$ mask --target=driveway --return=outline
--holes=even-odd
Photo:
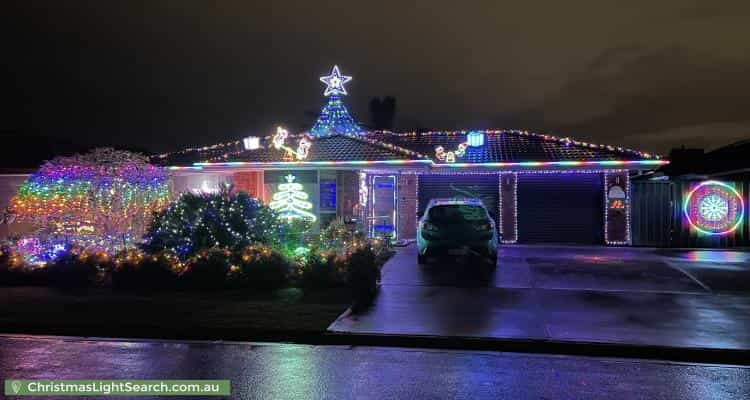
[[[583,246],[517,246],[502,246],[499,255],[499,267],[488,280],[471,271],[471,263],[445,263],[421,267],[417,265],[415,245],[400,249],[384,268],[380,295],[372,309],[363,315],[343,314],[329,327],[329,331],[365,334],[443,336],[500,339],[523,339],[712,348],[750,349],[750,286],[750,253],[724,251],[689,251]]]

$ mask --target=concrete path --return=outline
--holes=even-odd
[[[661,252],[651,249],[589,247],[575,246],[506,246],[501,249],[498,270],[488,279],[483,279],[466,264],[441,264],[424,267],[417,266],[415,246],[400,249],[384,268],[381,291],[374,307],[364,315],[343,314],[328,329],[333,332],[363,334],[444,336],[499,339],[525,339],[727,349],[750,349],[750,298],[743,292],[750,281],[750,254],[737,252]]]
[[[281,344],[103,340],[74,338],[0,337],[0,378],[12,379],[230,379],[232,399],[572,399],[744,399],[750,391],[750,367],[562,356],[530,355],[511,353],[338,346],[314,346]]]

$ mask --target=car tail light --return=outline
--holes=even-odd
[[[478,231],[491,231],[492,229],[492,225],[489,223],[484,223],[480,224],[474,225],[474,228]]]

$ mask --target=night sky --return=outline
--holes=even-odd
[[[0,19],[2,109],[0,113],[0,130],[5,133],[63,138],[90,145],[116,145],[162,151],[268,133],[279,123],[297,130],[309,129],[324,102],[319,75],[328,74],[334,63],[353,78],[345,102],[359,122],[369,122],[367,105],[370,97],[392,95],[398,99],[396,129],[520,128],[663,153],[679,145],[713,148],[750,136],[750,1],[623,0],[482,2],[443,0],[349,2],[301,1],[143,1],[27,1],[4,3]]]

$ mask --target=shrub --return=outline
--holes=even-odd
[[[346,263],[335,253],[320,253],[316,251],[311,251],[302,265],[300,269],[300,282],[302,286],[310,288],[328,288],[342,286],[345,284]]]
[[[357,312],[365,309],[371,305],[377,293],[377,282],[380,278],[380,270],[377,260],[377,256],[369,245],[354,252],[350,257],[348,261],[347,276],[347,284],[351,291],[353,300],[352,311]]]
[[[230,269],[229,257],[231,253],[225,249],[214,248],[209,250],[201,250],[198,254],[187,261],[185,268],[182,272],[179,277],[180,282],[186,287],[203,289],[214,289],[222,287],[225,283]]]
[[[29,283],[29,276],[26,272],[22,258],[18,253],[8,246],[2,246],[0,249],[0,285],[5,286],[9,286],[27,284]]]
[[[162,252],[152,255],[144,256],[136,251],[130,250],[118,254],[116,267],[114,269],[112,275],[112,283],[115,288],[151,288],[172,287],[176,280],[176,274],[175,269],[178,264],[178,260],[172,255],[166,252]]]
[[[280,249],[289,258],[296,256],[295,252],[300,248],[305,246],[312,227],[312,223],[306,219],[293,219],[289,221],[282,221],[276,234],[276,240],[271,244]]]
[[[234,193],[227,189],[215,194],[198,194],[186,193],[164,210],[155,215],[144,238],[143,250],[150,253],[168,250],[173,251],[180,259],[185,260],[196,255],[200,249],[213,248],[239,249],[253,243],[278,244],[281,225],[273,211],[267,206],[243,192]]]
[[[252,245],[243,249],[241,253],[235,255],[235,262],[233,267],[231,276],[236,284],[243,287],[248,287],[271,290],[284,286],[287,282],[290,266],[288,262],[283,255],[267,246],[259,245]]]
[[[34,275],[43,283],[54,286],[67,287],[85,287],[91,285],[96,282],[100,269],[105,269],[110,267],[110,261],[97,255],[92,255],[86,252],[79,247],[73,246],[59,253],[55,259],[45,267],[37,270]]]

